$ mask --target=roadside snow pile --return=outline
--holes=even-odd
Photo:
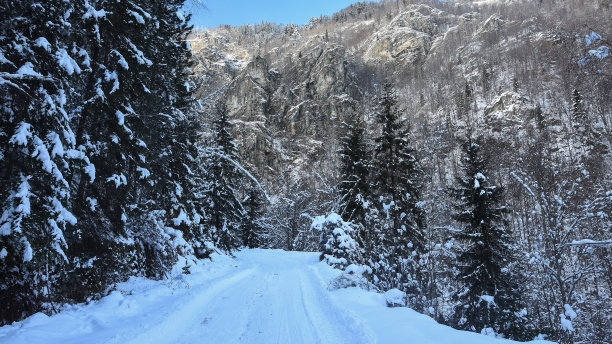
[[[184,259],[177,264],[167,280],[156,281],[140,277],[131,277],[128,281],[118,284],[116,289],[100,300],[88,303],[62,306],[61,312],[50,317],[42,313],[37,313],[22,321],[0,327],[0,344],[44,344],[129,342],[134,337],[133,332],[154,326],[163,321],[166,312],[192,301],[194,294],[202,291],[194,286],[207,286],[235,269],[232,258],[216,254],[212,256],[213,262],[206,260],[188,263]],[[189,266],[190,274],[186,275],[181,273],[184,266]],[[159,337],[154,343],[173,342]]]
[[[462,344],[484,344],[519,343],[513,341],[496,338],[478,333],[456,330],[450,327],[437,323],[433,318],[415,311],[407,307],[388,307],[389,301],[398,302],[402,299],[402,292],[398,290],[388,292],[383,294],[354,287],[330,291],[331,300],[335,303],[346,309],[372,332],[375,338],[374,343]],[[324,285],[344,272],[332,268],[321,261],[316,267],[316,272]],[[529,343],[551,343],[551,342],[536,340]]]

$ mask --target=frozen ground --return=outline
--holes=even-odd
[[[147,343],[376,343],[501,343],[510,342],[472,333],[453,330],[407,308],[386,308],[383,295],[354,288],[327,291],[327,285],[339,272],[318,261],[318,253],[287,252],[278,250],[248,250],[236,253],[236,259],[215,255],[214,262],[204,261],[193,267],[190,275],[175,274],[170,280],[158,282],[135,278],[118,286],[118,290],[97,302],[69,307],[51,318],[38,313],[21,322],[0,328],[0,343],[50,343]]]

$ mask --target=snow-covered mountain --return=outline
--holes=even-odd
[[[600,37],[610,37],[610,8],[601,2],[578,4],[572,2],[484,1],[439,2],[384,1],[379,3],[357,3],[329,17],[314,18],[305,26],[263,24],[234,27],[224,26],[194,33],[189,39],[197,62],[196,73],[202,80],[199,96],[203,101],[224,100],[235,123],[241,155],[265,178],[276,180],[281,173],[291,173],[294,178],[305,178],[321,188],[316,172],[333,179],[331,162],[323,163],[322,157],[333,157],[340,125],[345,118],[357,116],[371,122],[373,101],[384,79],[395,83],[403,108],[403,116],[410,124],[423,150],[433,152],[426,158],[439,161],[441,178],[436,187],[452,181],[448,172],[456,169],[456,149],[444,148],[470,132],[478,131],[516,153],[503,156],[511,162],[525,149],[525,140],[538,126],[535,109],[545,114],[558,149],[566,151],[563,141],[571,125],[569,116],[574,88],[581,92],[590,110],[589,124],[598,135],[594,151],[584,149],[577,154],[600,154],[610,151],[610,57],[601,58],[593,51],[607,46],[604,38],[590,42],[584,38],[594,32]]]

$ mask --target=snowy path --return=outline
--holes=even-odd
[[[316,255],[291,255],[271,256],[264,251],[257,252],[252,250],[240,269],[229,277],[216,282],[210,288],[194,293],[192,300],[165,313],[164,320],[153,327],[141,333],[133,334],[129,331],[116,337],[112,342],[121,343],[324,343],[358,343],[362,342],[355,332],[335,317],[336,313],[324,299],[320,299],[321,286],[316,284],[311,271],[304,268],[306,262],[317,263]],[[240,263],[242,254],[238,253]]]
[[[236,260],[223,256],[217,256],[214,263],[202,262],[190,276],[177,275],[170,281],[161,282],[133,279],[120,285],[117,291],[98,302],[70,307],[61,313],[51,317],[38,314],[18,323],[0,328],[0,343],[253,343],[399,343],[407,341],[417,343],[497,343],[502,341],[476,334],[457,331],[437,324],[429,318],[405,308],[386,309],[381,295],[353,288],[329,292],[325,284],[339,273],[317,261],[318,254],[262,250],[248,250],[237,253]]]

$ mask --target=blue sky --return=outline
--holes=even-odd
[[[216,27],[222,24],[236,25],[254,23],[259,23],[266,21],[281,24],[293,23],[294,24],[306,24],[311,17],[317,17],[322,14],[326,15],[330,15],[346,7],[352,3],[358,2],[355,0],[194,0],[197,2],[202,2],[204,6],[188,4],[187,9],[193,13],[192,22],[194,26],[211,27]]]

